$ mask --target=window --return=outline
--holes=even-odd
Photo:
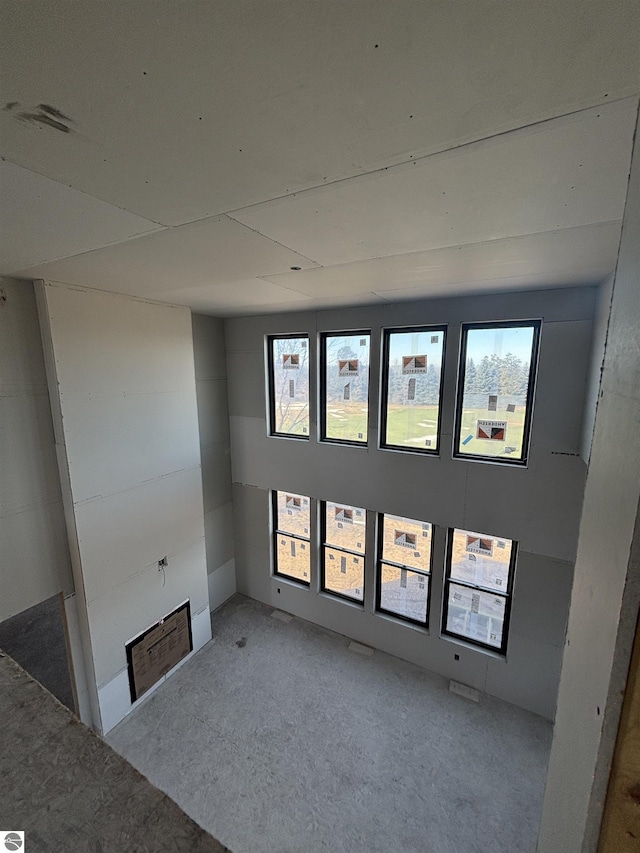
[[[321,391],[323,403],[322,407],[321,438],[325,440],[363,445],[367,444],[370,332],[352,332],[343,334],[322,334],[321,339],[322,365],[321,372]]]
[[[392,515],[380,514],[378,518],[378,563],[377,586],[377,610],[423,625],[428,624],[432,543],[432,524]]]
[[[445,583],[445,604],[443,614],[443,633],[504,653],[506,652],[508,626],[517,544],[510,540],[464,530],[455,529],[449,531],[449,542]]]
[[[310,498],[284,491],[272,491],[272,522],[274,545],[274,573],[295,580],[308,586],[310,582]]]
[[[383,347],[383,392],[381,426],[381,447],[432,453],[438,452],[442,368],[446,330],[442,327],[416,327],[396,330],[384,330]]]
[[[517,322],[462,326],[462,345],[454,446],[454,455],[510,463],[526,463],[533,399],[533,394],[541,321],[519,321]]]
[[[308,439],[309,429],[309,337],[301,335],[269,336],[268,341],[268,362],[270,434]]]
[[[360,602],[364,601],[364,566],[366,527],[366,513],[364,509],[325,501],[323,505],[322,526],[323,550],[322,590],[339,596]]]

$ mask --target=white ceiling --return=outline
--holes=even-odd
[[[144,296],[223,316],[510,289],[526,289],[599,283],[615,266],[639,93],[640,5],[634,0],[514,3],[510,0],[282,0],[89,2],[77,0],[5,0],[0,8],[1,98],[0,120],[2,212],[0,219],[0,272]]]

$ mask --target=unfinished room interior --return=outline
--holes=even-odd
[[[232,851],[236,853],[629,853],[640,850],[640,189],[640,4],[635,0],[136,0],[1,0],[0,13],[0,822],[6,849],[109,851]]]

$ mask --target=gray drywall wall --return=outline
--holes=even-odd
[[[570,594],[586,466],[579,453],[596,289],[576,289],[464,298],[228,320],[226,326],[238,591],[323,625],[553,718]],[[271,576],[268,489],[280,489],[428,521],[438,526],[435,548],[430,631],[424,631],[373,613],[373,547],[368,554],[365,608],[316,593],[313,583],[311,591]],[[540,356],[529,465],[521,468],[451,459],[460,322],[543,318]],[[507,660],[440,638],[439,629],[446,528],[456,526],[518,540],[519,555]],[[440,457],[377,449],[379,346],[383,326],[448,323]],[[318,418],[314,366],[316,332],[371,328],[369,447],[359,448],[317,442],[316,428]],[[311,338],[311,424],[309,441],[267,437],[264,356],[265,334],[308,332]]]
[[[0,623],[0,649],[5,652],[70,710],[76,713],[70,670],[65,627],[64,604],[62,596],[58,594]]]
[[[270,575],[269,494],[267,490],[234,484],[234,501],[236,528],[236,557],[238,589],[245,594],[335,631],[511,702],[548,718],[553,718],[572,578],[572,564],[519,551],[507,660],[454,641],[445,641],[439,637],[440,606],[443,586],[446,528],[434,527],[430,631],[373,612],[374,579],[375,569],[373,559],[367,559],[365,566],[365,607],[314,592],[319,587],[319,556],[312,554],[311,590]],[[375,513],[368,513],[368,555],[373,554]]]
[[[61,591],[70,594],[74,588],[62,504],[47,383],[34,290],[31,282],[0,279],[0,439],[0,617],[2,621],[47,599]]]
[[[599,827],[640,601],[640,563],[637,544],[633,552],[640,493],[640,248],[640,151],[636,140],[613,293],[606,348],[581,522],[575,576],[559,692],[557,712],[538,849],[540,853],[592,853],[597,849]]]
[[[229,420],[227,397],[227,378],[223,320],[205,315],[192,314],[193,340],[201,458],[204,511],[204,520],[210,609],[214,610],[236,591],[235,566],[233,558],[233,536]]]
[[[48,369],[58,391],[53,420],[61,440],[60,467],[68,498],[67,516],[76,581],[78,617],[90,663],[88,670],[94,704],[93,724],[104,733],[131,710],[125,643],[189,598],[195,650],[210,638],[209,608],[204,537],[204,520],[191,319],[188,309],[156,304],[113,294],[54,284],[39,285],[40,315],[50,354]],[[166,555],[169,564],[164,572],[158,571],[158,561]]]

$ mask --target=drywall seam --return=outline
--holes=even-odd
[[[51,280],[35,280],[46,286],[57,287],[84,292],[108,293],[109,295],[119,297],[124,299],[163,307],[177,309],[184,311],[186,306],[152,299],[145,297],[127,294],[117,291],[111,291],[101,288],[94,288],[66,283],[66,282]],[[140,236],[150,236],[148,234]]]
[[[582,433],[580,445],[580,455],[588,466],[589,464],[595,426],[596,411],[602,382],[605,352],[605,346],[610,320],[614,278],[612,276],[599,287],[599,297],[593,320],[592,347],[590,357],[590,366],[585,393],[585,402]]]
[[[638,103],[637,95],[627,95],[607,101],[600,100],[590,101],[587,104],[569,111],[556,113],[539,120],[513,128],[506,128],[486,136],[472,139],[443,148],[438,148],[418,156],[390,163],[323,183],[303,188],[295,191],[240,207],[231,209],[204,219],[222,215],[243,225],[242,219],[236,219],[237,215],[253,209],[297,197],[318,192],[347,182],[368,181],[373,176],[409,168],[416,164],[420,165],[427,160],[449,156],[454,152],[470,148],[480,148],[493,144],[501,138],[507,136],[511,139],[539,131],[544,125],[564,119],[571,120],[579,119],[580,114],[600,106],[627,101]],[[190,220],[179,224],[190,224],[203,220]],[[255,231],[262,236],[266,236],[259,231]]]

